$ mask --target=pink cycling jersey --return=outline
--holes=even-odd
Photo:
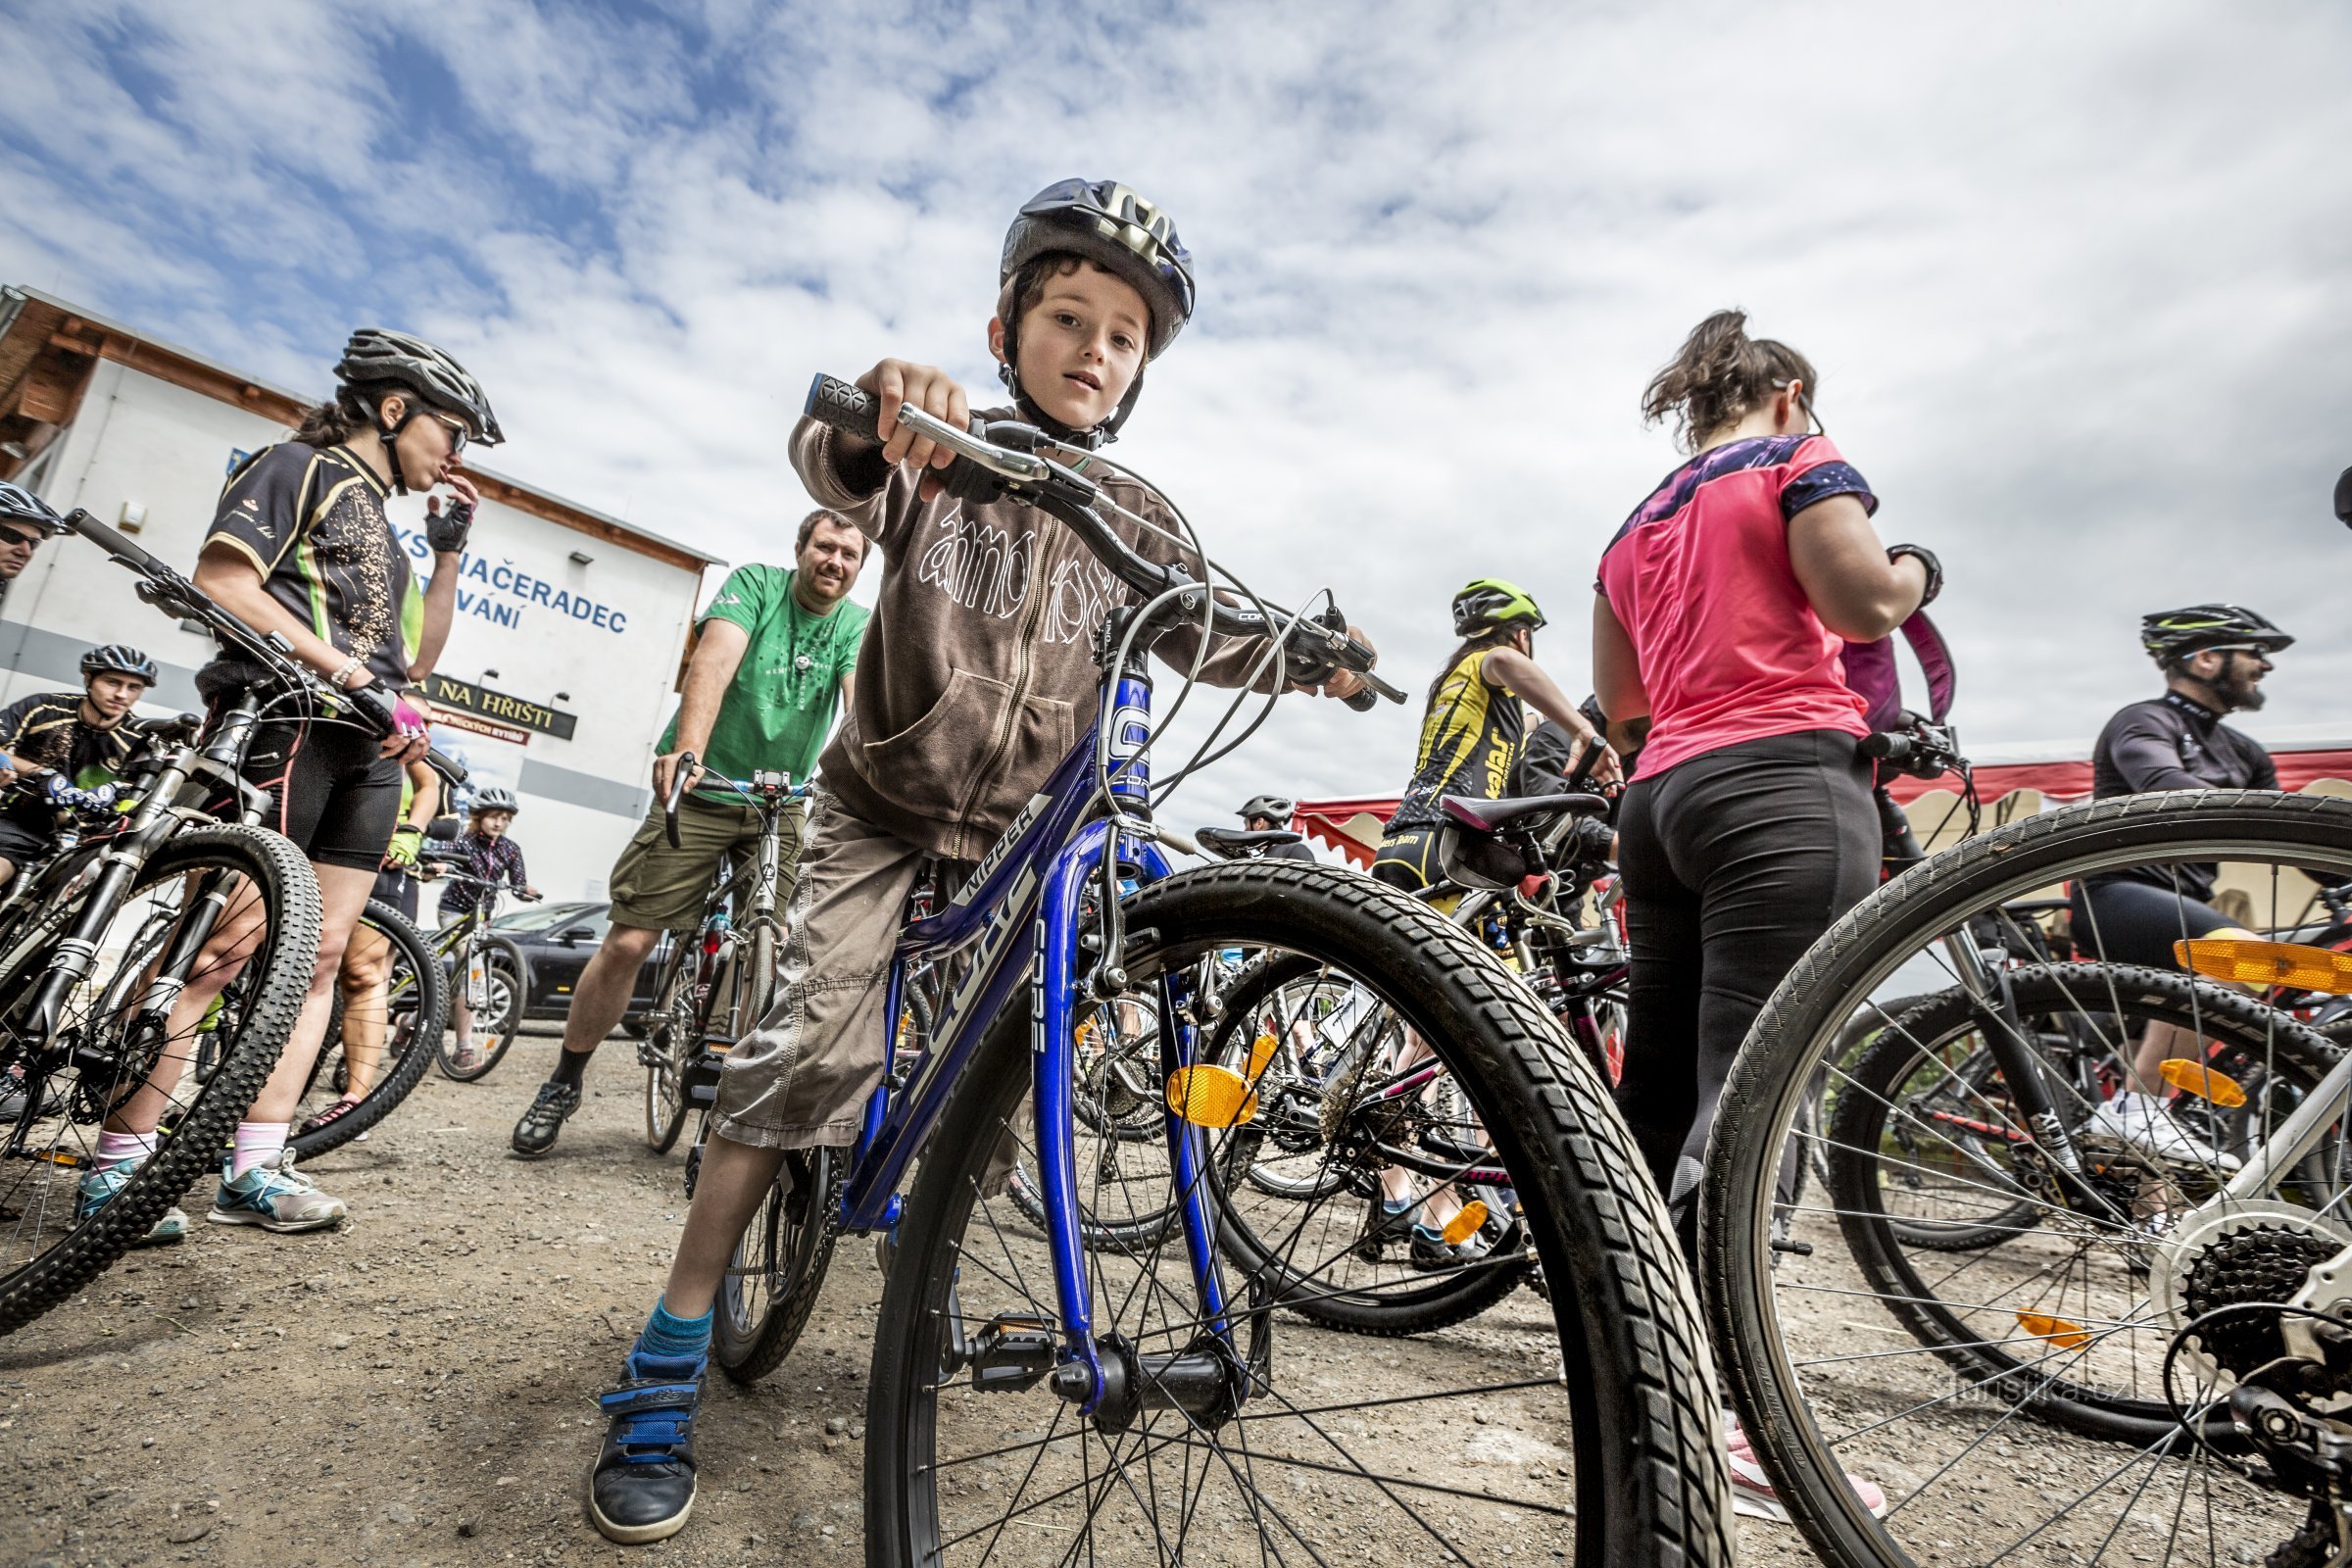
[[[1634,777],[1648,778],[1694,757],[1737,743],[1816,729],[1866,735],[1863,701],[1843,682],[1839,640],[1814,613],[1790,564],[1786,522],[1795,514],[1833,495],[1853,494],[1873,513],[1877,503],[1862,477],[1825,437],[1780,436],[1738,440],[1703,452],[1670,474],[1626,521],[1602,556],[1597,585],[1632,639],[1653,721]]]

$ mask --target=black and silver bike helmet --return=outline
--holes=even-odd
[[[46,537],[66,532],[63,521],[54,511],[24,487],[6,481],[0,481],[0,519],[29,524],[35,527]]]
[[[127,645],[112,644],[91,649],[82,656],[79,662],[80,672],[85,680],[100,674],[111,673],[134,676],[151,686],[157,683],[159,676],[158,667],[152,658],[142,651]]]
[[[1265,817],[1280,825],[1287,824],[1295,813],[1295,803],[1288,798],[1261,795],[1249,800],[1237,813],[1245,820],[1254,817]]]
[[[500,445],[504,435],[479,382],[448,354],[419,338],[382,328],[368,327],[354,331],[334,370],[341,385],[356,391],[377,391],[393,385],[410,391],[428,406],[464,420],[470,440],[485,445]],[[403,427],[419,411],[413,405],[397,424],[385,424],[379,417],[375,426],[386,447],[396,487],[405,495],[407,487],[393,443]]]
[[[2141,638],[2144,649],[2159,665],[2169,665],[2199,651],[2222,647],[2252,647],[2271,654],[2291,646],[2295,640],[2259,613],[2235,605],[2206,604],[2143,615]]]
[[[502,786],[492,785],[482,789],[473,796],[468,808],[475,815],[493,811],[515,813],[519,810],[518,801],[514,792]]]
[[[1145,300],[1151,316],[1146,364],[1163,352],[1190,319],[1196,300],[1191,259],[1166,213],[1120,182],[1070,178],[1047,187],[1024,205],[1008,230],[1000,264],[1001,288],[1050,255],[1074,254],[1097,262],[1135,287]],[[1088,431],[1075,430],[1047,416],[1021,388],[1016,370],[1018,319],[1004,320],[1004,358],[999,372],[1024,417],[1066,444],[1094,449],[1114,438],[1136,403],[1145,376],[1141,368],[1113,415]]]

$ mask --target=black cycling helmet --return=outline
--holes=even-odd
[[[422,402],[465,422],[469,440],[485,445],[501,444],[504,434],[477,380],[449,355],[417,337],[371,326],[354,331],[334,370],[341,385],[359,392],[394,386],[408,390]],[[417,409],[412,405],[398,424],[387,425],[378,417],[375,428],[385,444],[396,487],[405,495],[408,489],[392,443]]]
[[[66,531],[63,521],[54,511],[27,489],[7,481],[0,481],[0,519],[32,524],[45,536],[60,534]]]
[[[1097,262],[1135,287],[1145,300],[1151,317],[1146,364],[1162,353],[1189,320],[1196,301],[1190,255],[1178,238],[1172,221],[1159,207],[1119,182],[1070,178],[1047,187],[1023,206],[1006,234],[1000,267],[1000,286],[1012,282],[1048,255],[1075,254]],[[1144,378],[1142,368],[1116,410],[1102,424],[1085,431],[1071,429],[1044,413],[1020,386],[1017,373],[1017,318],[1004,321],[1004,359],[999,371],[1024,417],[1063,442],[1092,449],[1113,439],[1136,402]]]
[[[1246,820],[1254,817],[1265,817],[1279,824],[1286,824],[1295,813],[1295,804],[1291,799],[1269,795],[1261,795],[1249,800],[1237,814]]]
[[[103,672],[135,676],[152,686],[159,680],[158,667],[153,660],[141,650],[123,644],[112,644],[94,648],[85,653],[79,661],[80,671],[85,681]]]
[[[519,811],[517,797],[510,790],[502,786],[492,785],[479,790],[471,799],[468,808],[471,813],[477,815],[492,811],[502,811],[512,814]]]
[[[1454,596],[1451,607],[1455,634],[1464,638],[1491,627],[1525,624],[1531,631],[1544,626],[1547,621],[1532,597],[1516,585],[1502,579],[1483,578],[1472,581]]]
[[[2252,647],[2271,654],[2291,646],[2295,640],[2258,613],[2237,605],[2206,604],[2143,615],[2141,638],[2144,649],[2159,665],[2169,665],[2199,651],[2223,647]]]

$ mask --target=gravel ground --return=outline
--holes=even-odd
[[[353,1221],[337,1233],[287,1238],[202,1223],[203,1189],[190,1199],[195,1233],[177,1248],[133,1253],[72,1303],[0,1344],[0,1563],[429,1564],[502,1562],[697,1564],[858,1561],[864,1381],[881,1280],[863,1244],[844,1242],[808,1333],[783,1367],[750,1392],[714,1375],[699,1433],[702,1491],[690,1528],[667,1544],[626,1550],[603,1542],[583,1520],[582,1480],[602,1429],[588,1396],[611,1379],[662,1275],[684,1211],[680,1152],[657,1160],[640,1140],[641,1077],[622,1041],[608,1048],[554,1158],[527,1163],[507,1156],[506,1138],[556,1048],[552,1035],[527,1035],[487,1082],[462,1086],[433,1075],[373,1138],[318,1160],[313,1173],[353,1206]],[[1392,1352],[1395,1344],[1285,1328],[1284,1348],[1328,1376]],[[1537,1298],[1523,1291],[1458,1333],[1466,1339],[1542,1331]],[[1742,1556],[1760,1563],[1810,1561],[1790,1531],[1743,1524]]]

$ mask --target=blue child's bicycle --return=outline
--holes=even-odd
[[[1464,931],[1381,884],[1333,866],[1254,859],[1173,872],[1152,814],[1146,760],[1154,730],[1146,652],[1176,625],[1257,640],[1300,681],[1371,663],[1336,615],[1294,615],[1144,559],[1109,518],[1123,510],[1092,480],[1043,456],[1039,431],[1004,421],[966,432],[904,409],[899,418],[959,454],[949,488],[970,500],[1009,495],[1060,520],[1133,592],[1096,640],[1102,675],[1097,723],[942,908],[905,927],[889,980],[897,1054],[853,1151],[798,1152],[746,1241],[719,1305],[736,1341],[768,1328],[764,1371],[805,1322],[839,1231],[891,1234],[868,1395],[865,1504],[869,1562],[1361,1562],[1729,1563],[1732,1544],[1705,1343],[1663,1213],[1603,1087],[1532,996]],[[1321,1133],[1335,1178],[1235,1246],[1258,1054],[1203,1060],[1236,948],[1301,958],[1366,998],[1350,1024],[1370,1039],[1409,1027],[1435,1055],[1392,1072],[1378,1051],[1324,1094]],[[1367,1340],[1286,1313],[1343,1266],[1392,1166],[1510,1207],[1446,1227],[1462,1274],[1541,1260],[1550,1296],[1430,1335]],[[1110,1080],[1088,1074],[1078,1042],[1090,1019],[1151,1038],[1158,1132],[1135,1138],[1135,1105],[1079,1104]],[[819,376],[811,416],[872,438],[877,404],[851,384]],[[1037,1177],[1043,1234],[1001,1193],[1015,1160]],[[1489,1216],[1511,1255],[1475,1245]]]

